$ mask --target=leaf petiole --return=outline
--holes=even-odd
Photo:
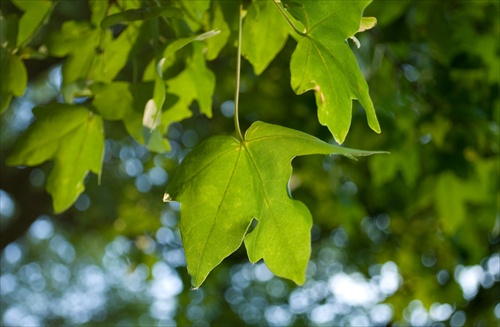
[[[276,7],[281,14],[286,20],[296,33],[304,37],[308,35],[304,32],[299,30],[293,22],[288,16],[285,11],[279,4],[280,0],[273,0],[273,2]]]
[[[236,80],[235,100],[234,109],[234,119],[235,129],[239,138],[242,142],[244,139],[240,128],[239,119],[239,98],[240,86],[241,64],[241,56],[242,30],[243,10],[243,6],[240,1],[239,18],[238,38],[237,53],[237,57]]]

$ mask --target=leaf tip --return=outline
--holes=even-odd
[[[331,131],[334,138],[336,142],[340,145],[344,142],[348,131],[340,133]]]
[[[382,133],[381,132],[381,130],[378,120],[374,120],[376,121],[370,121],[369,124],[370,128],[375,132],[378,134]]]
[[[376,26],[377,24],[377,19],[374,17],[362,17],[360,22],[360,26],[358,30],[358,32],[362,32],[370,29]]]

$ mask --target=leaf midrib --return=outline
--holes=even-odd
[[[207,245],[208,241],[211,237],[213,231],[216,224],[217,219],[219,215],[219,212],[226,196],[228,192],[229,186],[230,185],[233,178],[241,156],[242,148],[240,148],[230,177],[227,183],[220,201],[219,202],[216,213],[213,219],[213,224],[212,222],[211,227],[207,237],[206,238],[203,243],[203,247],[200,253],[200,256],[196,270],[196,275],[198,275],[200,270],[200,267],[204,257],[206,245]]]
[[[264,195],[266,205],[271,214],[276,225],[279,226],[278,220],[276,218],[271,206],[269,198],[267,194],[264,182],[256,161],[246,143],[242,143],[249,156],[257,174],[259,178]],[[255,240],[253,248],[253,252],[255,253],[255,248],[257,241],[260,229],[256,229],[258,230],[254,231],[258,234],[255,236]],[[293,262],[293,268],[299,267],[297,263],[294,256],[289,256]],[[285,249],[289,249],[290,247],[288,243],[287,246],[281,248]],[[283,244],[283,238],[278,238],[282,244]],[[301,274],[296,269],[295,274]]]

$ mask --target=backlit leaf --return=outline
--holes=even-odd
[[[11,0],[15,5],[24,12],[24,13],[19,22],[19,25],[17,37],[17,44],[18,46],[30,38],[31,38],[45,18],[45,17],[49,12],[52,6],[52,1],[48,0],[39,0],[35,1],[29,0]]]
[[[131,23],[116,39],[112,39],[110,30],[103,31],[97,28],[92,28],[87,22],[83,23],[74,21],[67,21],[62,26],[60,31],[55,31],[50,34],[47,46],[50,54],[60,57],[68,56],[62,67],[63,81],[63,85],[65,86],[80,80],[92,80],[110,83],[125,65],[128,58],[128,54],[132,47],[138,35],[139,29],[141,23]]]
[[[359,29],[363,10],[370,1],[307,1],[283,1],[291,14],[303,23],[306,29],[305,35],[301,38],[292,56],[291,63],[291,84],[296,93],[300,94],[313,89],[316,94],[316,101],[318,108],[318,117],[321,124],[327,126],[335,138],[337,142],[342,143],[345,139],[351,124],[352,108],[352,99],[357,99],[365,109],[369,125],[375,132],[381,132],[375,113],[374,107],[368,92],[368,86],[347,43],[346,39],[354,35]]]
[[[143,118],[143,124],[145,132],[143,137],[150,150],[157,152],[169,151],[170,147],[167,141],[162,138],[171,123],[179,121],[192,116],[190,107],[194,100],[197,100],[201,112],[211,118],[212,112],[212,97],[215,87],[215,76],[206,66],[203,54],[204,48],[202,42],[193,42],[209,39],[219,34],[219,30],[212,30],[201,34],[175,40],[167,46],[163,53],[163,57],[157,62],[154,73],[152,67],[154,60],[145,73],[145,79],[153,74],[154,84],[152,98],[147,101]],[[169,79],[169,76],[164,76],[164,68],[172,65],[175,61],[174,53],[192,43],[192,56],[186,59],[186,68],[178,75]]]
[[[221,32],[217,37],[206,39],[207,49],[206,56],[207,60],[212,60],[216,59],[222,49],[226,44],[228,40],[231,33],[229,26],[225,20],[222,8],[220,1],[213,0],[211,6],[210,14],[205,16],[205,28],[208,30],[217,30]]]
[[[84,179],[90,170],[99,175],[101,171],[101,165],[104,152],[104,144],[103,125],[101,117],[92,113],[83,107],[60,104],[55,104],[49,107],[38,107],[33,110],[36,120],[21,137],[14,151],[7,159],[8,165],[27,166],[35,166],[52,159],[55,163],[49,175],[46,188],[53,198],[54,212],[59,213],[67,209],[78,197],[84,190]]]
[[[157,128],[152,131],[150,127],[145,127],[143,123],[145,108],[153,91],[154,86],[152,82],[146,82],[134,84],[119,81],[109,84],[97,83],[91,86],[94,96],[92,105],[103,118],[109,120],[123,120],[124,125],[128,133],[140,143],[146,145],[150,151],[159,152],[165,152],[169,150],[170,146],[167,140],[162,135],[160,128]]]
[[[194,1],[176,1],[173,3],[185,12],[184,19],[191,29],[194,32],[198,31],[202,25],[202,20],[205,13],[210,7],[210,0],[198,0]]]
[[[93,84],[91,87],[94,96],[92,104],[103,118],[107,120],[119,120],[124,118],[132,113],[134,109],[134,99],[130,90],[131,88],[131,84],[127,82],[118,81],[120,82],[114,82],[110,84],[98,83]]]
[[[310,256],[310,230],[312,226],[312,217],[304,204],[291,198],[287,186],[292,172],[291,161],[295,156],[315,154],[342,154],[352,158],[358,155],[369,155],[374,153],[344,148],[326,143],[310,135],[280,126],[257,122],[248,129],[244,142],[229,136],[214,136],[197,147],[183,160],[173,180],[168,187],[166,198],[181,202],[181,218],[180,227],[186,254],[188,270],[191,276],[194,287],[199,287],[213,268],[238,248],[244,240],[250,260],[255,263],[262,258],[276,275],[288,278],[299,284],[304,283],[306,267]],[[247,235],[252,219],[258,220],[256,228]]]
[[[243,39],[242,46],[242,55],[252,63],[256,75],[260,75],[281,50],[285,44],[288,37],[289,28],[284,19],[271,1],[253,1],[249,8],[244,20],[242,35]]]
[[[23,62],[19,57],[10,54],[2,48],[0,51],[0,113],[3,113],[8,107],[13,96],[22,96],[27,85],[27,80],[28,78],[25,66]]]
[[[177,18],[181,18],[183,15],[181,10],[177,8],[167,7],[142,7],[144,8],[124,10],[125,11],[110,15],[106,17],[101,21],[100,25],[103,30],[115,24],[122,23],[128,23],[140,20],[150,19],[160,17],[158,16]]]
[[[18,23],[19,19],[16,15],[13,14],[9,15],[0,15],[0,43],[3,49],[10,51],[16,47],[18,28]]]
[[[362,17],[361,20],[360,27],[358,30],[358,32],[362,32],[370,29],[377,25],[377,19],[374,17]]]
[[[179,99],[173,105],[168,107],[162,117],[162,125],[166,128],[173,122],[179,121],[192,116],[190,105],[196,100],[200,108],[200,112],[204,114],[208,117],[212,117],[212,97],[215,87],[215,76],[211,70],[206,65],[203,55],[203,44],[196,41],[193,45],[193,54],[191,58],[187,59],[185,70],[175,77],[166,81],[167,93],[174,96]]]

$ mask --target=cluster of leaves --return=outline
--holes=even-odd
[[[192,106],[194,117],[172,125],[167,134],[172,152],[153,154],[129,137],[123,121],[103,120],[107,139],[100,186],[95,175],[85,181],[85,191],[73,207],[53,218],[49,196],[43,190],[43,176],[49,175],[51,162],[32,168],[0,167],[2,245],[17,239],[1,253],[2,293],[3,323],[8,326],[15,311],[21,320],[37,316],[39,323],[76,325],[84,315],[88,324],[156,324],[201,325],[397,325],[496,325],[499,315],[498,306],[500,225],[498,216],[499,190],[499,130],[500,114],[498,61],[500,28],[498,0],[468,2],[403,0],[395,2],[374,1],[363,13],[377,17],[377,27],[358,36],[362,48],[354,51],[370,86],[371,95],[384,133],[377,135],[364,126],[365,111],[354,102],[353,124],[344,145],[354,148],[391,150],[390,156],[377,156],[355,163],[341,156],[303,156],[293,160],[293,174],[289,187],[295,198],[306,204],[314,218],[311,234],[312,250],[304,286],[272,276],[261,263],[249,265],[244,248],[222,261],[197,291],[188,291],[190,285],[177,226],[178,204],[161,205],[164,183],[160,182],[145,191],[140,182],[162,167],[168,174],[168,181],[181,158],[201,141],[214,134],[229,135],[235,130],[227,114],[234,92],[235,32],[238,6],[231,1],[214,2],[228,27],[216,36],[203,40],[203,45],[227,37],[227,44],[214,60],[204,59],[217,78],[211,119],[197,113],[197,103]],[[326,140],[331,138],[330,132],[317,123],[313,91],[296,98],[290,86],[290,59],[300,38],[292,32],[281,52],[258,77],[247,60],[242,62],[241,124],[245,127],[258,120],[291,127]],[[21,129],[28,98],[40,105],[60,93],[52,84],[63,58],[48,57],[43,60],[24,60],[30,83],[27,94],[0,117],[0,155],[5,159]],[[185,291],[164,300],[174,288],[153,287],[163,291],[161,302],[152,301],[148,285],[133,283],[135,275],[148,276],[154,281],[154,264],[169,264],[182,281]],[[104,300],[96,312],[79,305],[76,315],[59,307],[75,299],[75,288],[83,287],[82,304],[92,298],[80,272],[99,266],[107,284],[91,283],[101,289]],[[396,292],[380,302],[360,303],[366,292],[334,293],[331,288],[340,276],[390,288]],[[53,9],[47,30],[58,29],[64,21],[89,22],[91,15],[86,1],[62,1]],[[37,227],[49,222],[55,227],[53,237],[42,240],[35,238]],[[386,280],[379,272],[383,266],[397,266],[398,279]],[[63,254],[69,249],[59,241],[61,233],[74,248],[74,261],[67,261]],[[110,253],[122,249],[117,243],[127,246],[120,262],[110,261]],[[127,81],[134,71],[127,65],[114,80]],[[61,287],[61,271],[70,271],[70,287]],[[126,278],[122,286],[117,286],[117,271]],[[21,259],[13,263],[14,248],[21,252]],[[13,213],[8,212],[9,197],[15,202]],[[0,1],[4,14],[10,1]],[[153,58],[150,46],[143,57]],[[112,102],[129,101],[115,95]],[[172,281],[178,284],[178,279],[162,271]],[[213,30],[209,27],[186,37]],[[248,24],[251,6],[242,25]],[[159,308],[174,310],[165,315]],[[14,6],[11,13],[22,15]],[[148,94],[143,101],[144,105],[152,97]],[[138,168],[133,175],[127,169]],[[184,70],[182,65],[173,74]]]
[[[366,110],[369,126],[378,133],[380,129],[366,83],[347,41],[356,33],[374,26],[374,18],[362,19],[363,11],[370,1],[255,1],[247,3],[216,1],[174,1],[165,3],[149,1],[89,1],[90,18],[86,21],[66,20],[53,22],[51,14],[56,6],[65,2],[39,1],[33,6],[22,0],[12,0],[2,8],[2,91],[2,111],[6,110],[12,97],[23,94],[28,79],[23,59],[65,58],[62,67],[62,102],[34,109],[36,120],[21,138],[6,163],[16,166],[34,166],[50,160],[55,163],[47,181],[46,189],[52,196],[55,213],[66,211],[84,190],[84,179],[90,170],[100,176],[104,150],[103,121],[121,121],[129,134],[153,152],[165,152],[172,149],[165,135],[171,124],[192,116],[195,109],[208,117],[212,117],[212,99],[215,87],[215,75],[207,66],[207,61],[215,60],[223,48],[239,34],[238,46],[244,56],[253,66],[256,75],[260,75],[281,50],[290,34],[299,41],[290,62],[292,88],[298,94],[315,90],[319,122],[328,128],[339,144],[344,141],[351,124],[352,99],[358,99]],[[196,149],[182,162],[166,196],[182,203],[181,229],[188,265],[195,288],[200,285],[211,270],[245,241],[251,262],[263,259],[276,274],[303,284],[310,251],[310,231],[312,224],[310,213],[302,203],[292,200],[286,189],[291,173],[290,161],[297,155],[316,154],[368,155],[372,153],[333,146],[307,134],[277,126],[257,122],[250,127],[245,136],[212,138]],[[251,232],[251,223],[254,218],[259,222]]]
[[[369,139],[361,132],[351,133],[350,146],[387,147],[390,143],[391,155],[383,158],[375,157],[368,162],[370,178],[368,183],[361,182],[357,172],[350,171],[357,186],[364,184],[371,198],[364,200],[369,212],[383,212],[391,216],[391,236],[380,249],[380,260],[396,260],[406,282],[403,290],[390,300],[399,314],[410,298],[418,298],[429,308],[434,301],[445,302],[453,298],[458,308],[463,308],[467,299],[460,297],[461,289],[451,280],[458,277],[459,266],[476,265],[493,253],[497,253],[499,244],[498,215],[499,191],[498,176],[498,124],[500,120],[498,60],[500,24],[490,13],[500,10],[497,2],[474,3],[471,7],[465,4],[437,3],[416,4],[409,1],[392,6],[390,10],[375,10],[369,13],[377,16],[380,24],[386,26],[385,31],[374,35],[374,52],[361,54],[372,60],[373,66],[368,68],[374,101],[379,105],[378,111],[381,124],[392,132],[383,134],[377,139]],[[489,303],[488,297],[494,293],[493,288],[491,294],[486,289],[467,313],[471,320],[491,317],[491,304],[482,308],[475,307],[480,302]],[[360,227],[352,226],[352,233]],[[400,33],[389,33],[396,29]]]

